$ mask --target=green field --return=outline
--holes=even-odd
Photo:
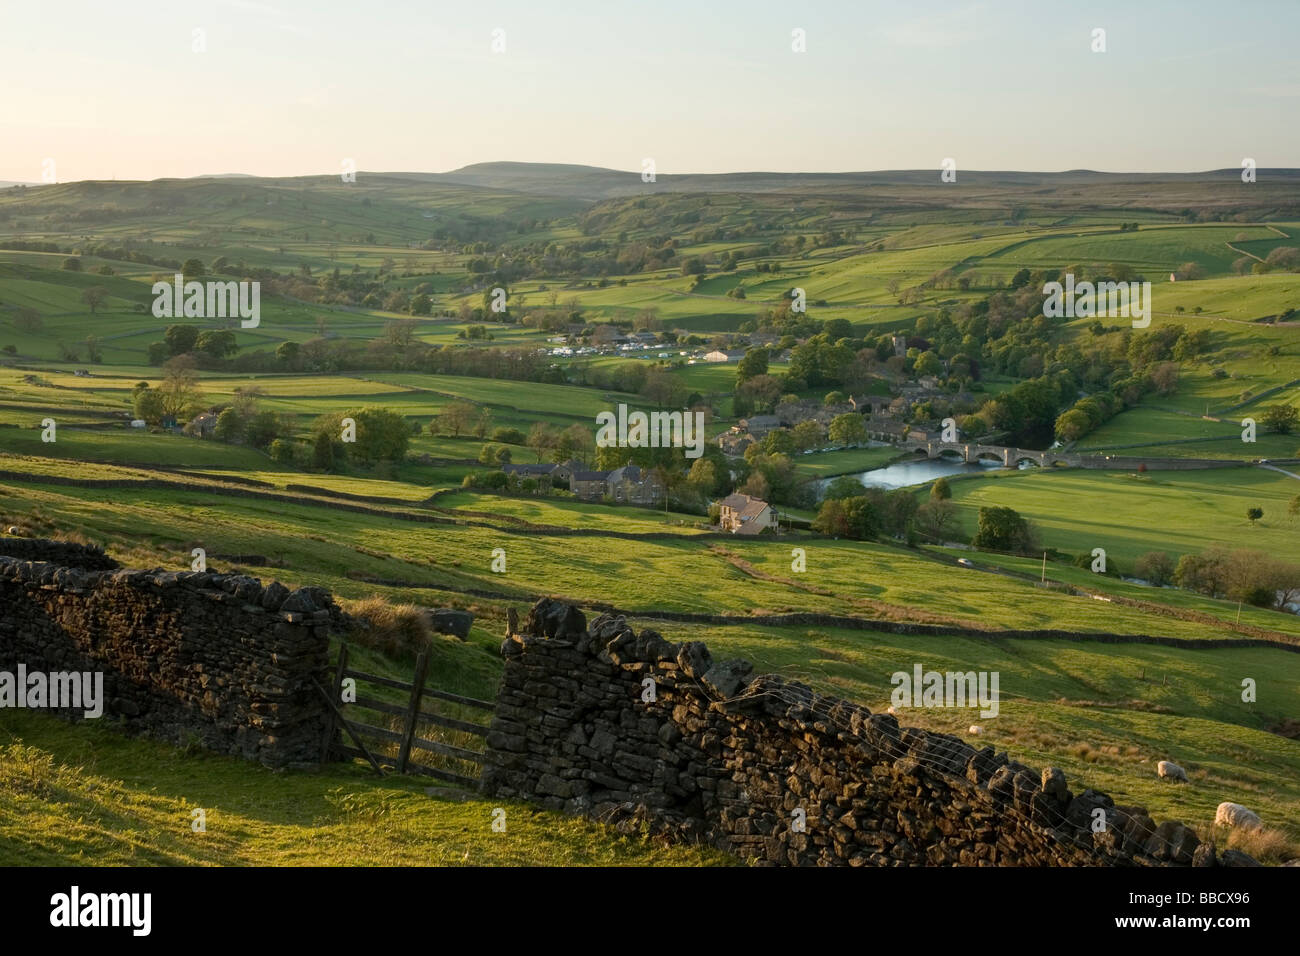
[[[1200,551],[1216,543],[1258,549],[1281,555],[1296,555],[1300,519],[1287,513],[1288,501],[1300,492],[1299,480],[1261,468],[1231,468],[1205,471],[1154,471],[1143,474],[1105,471],[1001,472],[951,482],[954,500],[960,506],[963,529],[973,536],[979,507],[1009,505],[1038,525],[1044,545],[1075,553],[1088,553],[1100,546],[1127,570],[1141,553],[1159,549],[1177,555]],[[1265,516],[1253,525],[1246,517],[1247,507],[1261,506]]]
[[[1178,360],[1178,380],[1092,429],[1070,452],[1156,459],[1272,459],[1299,475],[1300,432],[1241,441],[1241,420],[1300,400],[1300,273],[1239,273],[1237,261],[1300,245],[1293,178],[1226,192],[1215,175],[1145,179],[1090,174],[969,173],[958,193],[906,174],[853,174],[808,180],[769,174],[674,178],[680,187],[629,191],[590,169],[510,166],[443,175],[375,174],[340,189],[337,176],[76,183],[0,191],[0,471],[0,528],[101,544],[126,566],[185,568],[195,546],[208,550],[213,568],[330,589],[341,599],[465,607],[477,615],[469,643],[434,638],[429,646],[439,686],[490,699],[502,669],[497,650],[507,616],[545,595],[620,609],[672,640],[693,640],[877,710],[887,707],[891,673],[915,665],[1000,672],[1001,715],[915,709],[902,722],[963,735],[978,721],[986,742],[1033,766],[1061,766],[1072,781],[1207,830],[1220,800],[1243,802],[1300,847],[1300,750],[1287,728],[1300,706],[1300,657],[1282,648],[1207,645],[1207,639],[1300,640],[1300,616],[1091,573],[1069,559],[1104,547],[1112,570],[1128,574],[1141,553],[1247,547],[1300,563],[1300,518],[1289,513],[1300,478],[1259,466],[1179,471],[1001,470],[951,479],[958,540],[970,540],[982,506],[1009,506],[1030,520],[1051,560],[786,531],[776,538],[709,534],[704,516],[462,487],[492,429],[587,426],[620,403],[650,411],[699,395],[712,409],[711,436],[736,421],[738,364],[691,361],[708,349],[813,335],[825,320],[847,319],[832,368],[772,363],[770,409],[786,391],[820,401],[829,391],[897,395],[918,378],[918,356],[974,359],[970,381],[953,371],[909,422],[920,427],[1014,397],[1025,378],[1070,371],[1051,417],[1088,391],[1121,387],[1135,374],[1127,320],[1047,320],[1020,271],[1128,268],[1152,283],[1152,329],[1205,330],[1209,349]],[[274,773],[235,760],[9,711],[0,716],[0,864],[701,865],[736,861],[509,803],[507,834],[490,831],[491,802],[403,778],[372,779],[358,763],[311,773]],[[191,259],[225,279],[257,274],[264,285],[260,326],[229,325],[238,351],[195,358],[199,407],[217,412],[253,388],[259,409],[282,416],[280,437],[304,440],[317,417],[369,406],[394,410],[413,431],[405,453],[380,466],[278,462],[256,448],[129,426],[136,383],[158,386],[168,374],[148,352],[173,322],[151,315],[151,284]],[[880,467],[900,454],[894,446],[792,455],[796,487]],[[768,616],[794,611],[961,629],[958,634],[776,625]],[[558,335],[574,348],[601,341],[601,324],[664,335],[648,352],[546,355]],[[431,434],[428,425],[455,401],[490,413],[488,436]],[[354,646],[366,670],[403,678],[413,661]],[[1192,784],[1167,787],[1154,773],[1160,758],[1182,764]],[[483,310],[491,288],[509,287],[508,322]],[[721,625],[667,623],[662,612],[728,615]],[[795,287],[805,290],[807,314],[771,318]],[[817,505],[789,492],[782,514],[811,519]],[[747,463],[717,461],[737,489],[750,478]],[[189,831],[192,807],[208,809],[208,833]],[[1258,704],[1239,700],[1244,676],[1259,681]],[[542,453],[516,444],[513,462],[533,463]],[[1168,281],[1189,261],[1204,278]],[[1005,633],[1069,631],[1076,641]],[[899,361],[885,332],[910,338]],[[56,420],[57,441],[41,441],[44,419]],[[114,481],[119,487],[78,488],[69,480]],[[186,320],[210,332],[223,320]]]

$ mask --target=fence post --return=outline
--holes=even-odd
[[[405,773],[416,728],[416,718],[419,711],[426,676],[428,661],[428,653],[422,650],[417,657],[415,672],[406,718],[406,725],[397,763],[397,773]]]
[[[348,646],[345,642],[340,644],[334,680],[331,685],[332,701],[337,705],[341,700],[341,686],[348,657]],[[339,727],[336,711],[332,708],[322,745],[322,763],[327,762]]]

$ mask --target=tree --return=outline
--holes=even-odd
[[[213,430],[213,436],[216,440],[226,443],[236,443],[243,439],[246,422],[244,418],[237,409],[231,407],[222,411],[218,417]]]
[[[430,434],[448,434],[454,437],[459,437],[462,433],[466,433],[471,429],[479,411],[476,406],[468,402],[458,400],[452,402],[445,406],[437,417],[430,425]]]
[[[828,432],[830,440],[834,443],[842,445],[853,445],[862,443],[867,438],[865,425],[860,414],[850,412],[835,417],[830,424]]]
[[[62,267],[64,270],[78,272],[82,271],[82,267],[81,260],[76,257],[69,257],[64,260]]]
[[[1155,366],[1151,373],[1152,384],[1158,393],[1163,396],[1171,395],[1178,387],[1180,367],[1176,362],[1164,362]]]
[[[977,548],[984,550],[1015,552],[1026,552],[1033,546],[1033,536],[1029,523],[1016,511],[1008,507],[980,507],[978,515],[978,531],[972,543]]]
[[[920,532],[933,541],[944,542],[951,531],[956,527],[958,511],[957,506],[952,501],[945,498],[933,497],[918,508],[916,514],[916,525]]]
[[[295,446],[293,442],[278,438],[271,442],[269,449],[269,453],[272,459],[279,464],[286,465],[293,465],[295,458]]]
[[[88,361],[92,363],[98,363],[102,362],[102,351],[100,347],[100,338],[92,333],[87,335],[84,341],[87,351]]]
[[[1226,575],[1224,560],[1225,556],[1221,549],[1210,549],[1201,554],[1186,554],[1181,557],[1175,569],[1174,581],[1181,588],[1198,592],[1212,597],[1222,592],[1225,585]]]
[[[205,274],[205,267],[201,260],[197,258],[189,258],[182,263],[181,271],[186,280],[201,277]]]
[[[535,422],[531,428],[527,438],[527,445],[534,450],[537,456],[537,461],[540,463],[556,445],[558,437],[554,429],[545,422]]]
[[[807,419],[796,424],[791,431],[791,436],[793,440],[793,449],[800,452],[821,446],[826,436],[825,431],[820,423],[814,419]]]
[[[1134,572],[1137,577],[1147,581],[1156,586],[1163,586],[1173,581],[1175,570],[1175,565],[1171,557],[1166,552],[1152,551],[1143,554],[1135,561]]]
[[[737,385],[742,384],[748,380],[755,377],[768,374],[770,354],[768,348],[750,348],[737,365]]]
[[[1295,429],[1300,418],[1300,413],[1294,405],[1273,405],[1268,408],[1261,417],[1261,423],[1266,430],[1280,434],[1289,434]]]
[[[950,486],[946,477],[940,477],[932,484],[931,491],[931,499],[938,500],[946,500],[951,499],[952,495]]]
[[[292,341],[285,341],[278,346],[275,353],[277,360],[286,364],[290,364],[298,358],[300,351],[299,343]]]
[[[1293,516],[1300,514],[1300,495],[1295,495],[1290,501],[1288,507],[1288,513]]]
[[[316,433],[313,445],[312,465],[316,470],[329,471],[334,468],[334,443],[330,434],[323,431]]]
[[[107,300],[109,293],[105,287],[99,286],[91,286],[83,291],[82,300],[89,305],[92,315],[96,313],[97,308]]]
[[[205,354],[215,359],[222,359],[232,354],[238,350],[238,346],[235,333],[229,330],[203,330],[198,334],[193,346],[194,350]]]
[[[811,524],[813,530],[823,534],[859,540],[869,540],[875,537],[879,529],[879,518],[870,499],[862,495],[841,499],[828,499],[822,502],[818,514]]]
[[[789,454],[795,450],[796,443],[791,431],[784,428],[777,428],[767,433],[759,444],[763,452],[770,454]]]
[[[13,322],[16,329],[29,334],[40,332],[44,328],[42,316],[37,310],[27,307],[23,307],[16,310]]]
[[[942,374],[943,366],[939,356],[928,350],[921,353],[917,358],[914,364],[913,369],[918,376],[937,376]]]
[[[349,454],[365,465],[384,461],[400,461],[404,456],[409,445],[411,433],[404,417],[390,409],[370,407],[348,412],[346,417],[352,417],[356,424],[356,441],[350,447]]]
[[[1250,507],[1246,509],[1246,515],[1252,524],[1252,525],[1261,518],[1263,517],[1263,512],[1261,508],[1257,507]]]
[[[526,437],[522,432],[515,428],[509,427],[500,427],[493,430],[491,437],[492,441],[507,444],[523,445],[526,441]]]
[[[736,393],[736,401],[758,412],[770,411],[782,394],[781,381],[769,374],[754,376],[737,386]]]
[[[392,347],[402,349],[409,348],[415,340],[415,334],[418,324],[416,320],[410,319],[399,319],[390,321],[384,326],[384,341]],[[429,314],[427,312],[415,314]]]
[[[885,498],[883,512],[883,526],[888,532],[899,537],[908,537],[920,503],[909,489],[901,488],[888,492]]]
[[[687,484],[702,497],[710,497],[717,493],[718,479],[718,470],[714,462],[705,457],[701,457],[693,463],[687,477]]]
[[[1062,413],[1056,420],[1054,428],[1055,436],[1061,443],[1075,441],[1081,438],[1093,429],[1094,425],[1088,414],[1083,409],[1075,408]]]
[[[583,461],[587,460],[594,445],[594,439],[590,430],[584,425],[576,423],[561,431],[555,438],[551,452],[551,457],[554,462],[560,463],[573,459]]]
[[[199,334],[198,327],[175,324],[167,327],[164,333],[164,339],[171,355],[176,356],[191,352],[195,347]]]
[[[193,359],[189,355],[172,358],[164,365],[165,377],[160,387],[163,398],[164,415],[185,421],[199,410],[203,403],[203,394],[198,384],[198,378]]]
[[[159,389],[147,387],[142,389],[137,388],[133,394],[133,409],[136,418],[153,425],[160,424],[165,414],[165,401],[162,393]]]
[[[254,413],[246,420],[245,439],[246,443],[252,447],[261,448],[267,447],[275,441],[281,433],[288,433],[292,431],[292,419],[288,417],[287,422],[274,412],[268,410]]]

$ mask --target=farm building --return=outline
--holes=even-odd
[[[717,364],[733,362],[737,362],[744,357],[746,351],[740,350],[715,350],[709,352],[704,355],[704,361]]]

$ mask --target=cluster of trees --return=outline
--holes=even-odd
[[[229,329],[200,329],[194,326],[173,323],[165,329],[163,341],[151,343],[147,350],[148,360],[151,365],[160,366],[176,356],[192,355],[196,362],[206,366],[218,363],[236,353],[239,349],[235,333]]]
[[[373,406],[321,415],[312,425],[306,446],[309,450],[310,467],[320,471],[334,471],[351,462],[367,467],[390,466],[404,459],[412,434],[412,429],[403,416],[392,410]],[[344,419],[352,419],[353,428],[345,429]],[[295,460],[307,455],[295,449]]]
[[[1036,530],[1032,524],[1012,508],[996,506],[980,507],[978,515],[978,528],[972,543],[975,547],[984,550],[1007,552],[1019,554],[1030,554],[1039,550]]]
[[[553,367],[549,357],[532,348],[457,347],[452,345],[432,346],[414,339],[407,345],[394,344],[392,336],[385,334],[368,342],[320,335],[301,343],[285,341],[273,352],[260,350],[238,354],[220,363],[222,368],[237,372],[274,372],[419,371],[434,374],[450,374],[534,382],[564,384],[566,380],[563,370]]]
[[[237,388],[230,404],[222,408],[211,409],[218,414],[212,435],[216,440],[232,444],[242,444],[261,449],[268,449],[276,440],[293,433],[294,427],[293,417],[258,408],[258,401],[262,394],[260,389],[254,386]]]
[[[872,540],[886,536],[904,539],[913,544],[917,532],[929,535],[932,529],[928,521],[934,509],[928,509],[925,519],[919,516],[923,507],[911,490],[903,489],[887,490],[865,487],[853,476],[844,476],[829,483],[817,514],[812,523],[812,529],[820,533],[857,540]],[[944,501],[945,505],[951,510],[951,502]]]
[[[160,425],[166,420],[179,422],[188,420],[204,408],[204,395],[199,385],[195,364],[190,356],[181,356],[168,362],[164,368],[164,378],[158,386],[152,386],[146,381],[137,382],[132,391],[132,405],[135,417],[155,426]]]
[[[1289,434],[1295,430],[1300,422],[1300,410],[1291,405],[1274,405],[1267,408],[1261,417],[1260,424],[1268,431],[1280,434]]]
[[[1202,552],[1182,555],[1175,566],[1172,558],[1164,552],[1149,552],[1138,558],[1134,570],[1136,575],[1157,585],[1173,583],[1179,587],[1209,596],[1238,601],[1260,607],[1281,608],[1300,599],[1300,565],[1263,551],[1216,545]]]
[[[1279,246],[1272,249],[1262,261],[1245,255],[1233,262],[1233,270],[1241,275],[1247,272],[1262,274],[1277,271],[1300,272],[1300,248]]]

